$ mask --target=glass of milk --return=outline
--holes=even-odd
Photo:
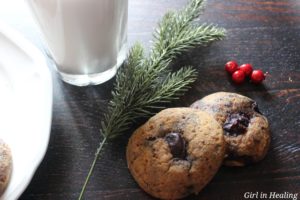
[[[128,4],[128,0],[26,0],[40,28],[51,57],[55,64],[57,70],[63,80],[68,83],[79,86],[94,85],[102,83],[112,78],[116,73],[117,69],[123,62],[126,56]]]

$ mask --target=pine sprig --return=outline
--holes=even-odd
[[[201,46],[205,46],[213,41],[221,40],[224,36],[226,31],[222,28],[219,28],[213,25],[209,24],[210,25],[205,24],[198,26],[192,23],[200,14],[204,7],[204,0],[192,0],[185,9],[177,12],[172,11],[167,13],[159,24],[158,28],[154,31],[154,45],[152,51],[151,59],[155,65],[159,65],[159,61],[164,60],[171,60],[194,47]]]
[[[156,104],[167,103],[180,97],[189,88],[190,84],[196,80],[196,71],[190,67],[182,68],[176,72],[168,72],[166,76],[162,78],[160,74],[164,73],[161,69],[164,68],[166,72],[168,67],[164,67],[157,70],[153,68],[143,66],[143,48],[137,43],[131,50],[128,57],[128,60],[124,67],[118,72],[114,91],[112,93],[112,99],[109,103],[107,112],[104,117],[104,120],[102,124],[102,134],[109,139],[113,139],[126,131],[135,120],[143,117],[147,117],[153,115],[153,110],[161,109],[164,108]]]
[[[183,9],[176,12],[172,11],[165,14],[154,33],[154,39],[152,48],[149,56],[145,56],[143,47],[137,43],[131,49],[124,65],[117,73],[111,100],[108,105],[107,111],[101,124],[101,133],[103,137],[99,147],[96,152],[95,157],[79,197],[79,200],[82,199],[85,189],[94,169],[97,160],[105,144],[109,141],[125,133],[138,118],[152,116],[154,111],[164,108],[161,103],[168,103],[182,96],[196,79],[197,75],[196,71],[191,67],[183,67],[177,71],[173,72],[170,68],[170,63],[180,55],[189,50],[198,46],[205,46],[214,41],[221,40],[225,34],[225,30],[212,25],[203,24],[199,26],[193,23],[203,10],[204,0],[190,0],[190,3]]]

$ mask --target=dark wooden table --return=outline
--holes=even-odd
[[[177,65],[186,64],[191,64],[198,68],[199,74],[197,82],[184,98],[176,102],[171,106],[188,106],[194,101],[208,94],[219,91],[226,91],[237,92],[255,99],[271,123],[272,139],[270,151],[265,159],[260,163],[244,168],[232,168],[222,167],[210,184],[197,196],[191,196],[190,199],[244,199],[244,192],[283,192],[296,193],[300,191],[300,42],[300,0],[210,0],[206,10],[200,20],[219,24],[228,30],[228,36],[226,40],[214,44],[207,48],[199,48],[180,58]],[[54,93],[53,117],[50,142],[46,156],[38,169],[29,186],[20,199],[25,200],[40,200],[51,199],[55,200],[76,199],[83,183],[99,142],[99,128],[101,117],[105,109],[105,103],[110,97],[113,80],[99,86],[79,88],[63,83],[53,71]],[[107,146],[101,158],[98,162],[94,173],[88,186],[85,199],[152,199],[138,187],[127,169],[125,157],[125,150],[130,132]],[[158,20],[168,9],[179,8],[185,4],[187,0],[130,0],[129,17],[129,44],[139,40],[148,48],[150,44],[151,34]],[[241,86],[236,86],[229,81],[223,69],[224,62],[235,59],[242,63],[252,63],[256,68],[260,68],[271,73],[264,85],[256,86],[245,84]],[[2,17],[22,32],[38,46],[42,46],[30,21],[19,11],[7,11]]]

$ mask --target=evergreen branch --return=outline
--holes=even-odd
[[[140,62],[134,62],[137,60],[131,60],[132,58],[137,59],[141,53],[141,46],[137,43],[129,53],[127,64],[119,72],[117,76],[117,82],[127,75],[128,82],[121,84],[115,84],[116,90],[112,93],[113,97],[109,104],[107,113],[105,115],[102,124],[102,133],[109,139],[115,138],[128,129],[136,119],[143,117],[147,117],[153,114],[152,110],[156,108],[162,109],[162,106],[157,107],[156,105],[162,103],[168,103],[175,99],[179,98],[188,89],[190,84],[196,80],[197,72],[190,67],[181,69],[172,73],[170,71],[161,83],[161,74],[152,68],[144,69]],[[134,72],[131,74],[128,72]]]
[[[225,35],[225,29],[216,27],[217,26],[203,24],[203,25],[197,27],[192,23],[200,14],[203,8],[204,0],[192,0],[186,8],[181,11],[177,12],[169,12],[165,15],[160,23],[158,28],[154,31],[154,45],[152,51],[151,59],[154,63],[155,66],[159,65],[159,61],[169,59],[173,59],[180,55],[188,50],[197,46],[205,46],[210,43],[214,41],[221,40]]]
[[[107,139],[107,138],[104,137],[100,144],[99,149],[98,147],[97,151],[95,155],[95,158],[92,164],[86,179],[83,186],[80,194],[78,199],[82,199],[84,192],[87,186],[89,180],[95,167],[97,159],[99,158],[100,154],[101,151],[106,143]]]
[[[154,92],[151,99],[150,97],[146,103],[147,104],[142,105],[143,107],[151,109],[153,104],[164,103],[169,103],[173,100],[177,99],[181,96],[189,89],[189,85],[195,81],[197,76],[197,72],[191,67],[184,67],[175,72],[171,73],[171,72],[166,76],[162,83],[157,88],[156,87]]]
[[[154,114],[154,111],[164,108],[160,103],[169,103],[183,95],[196,79],[197,75],[196,71],[190,67],[184,67],[175,72],[171,72],[170,67],[170,63],[180,55],[189,50],[198,46],[205,46],[214,41],[221,40],[225,35],[225,30],[212,25],[205,24],[198,26],[192,22],[201,14],[204,4],[204,0],[190,0],[190,3],[183,9],[176,12],[172,11],[167,13],[159,24],[153,35],[154,39],[153,46],[148,57],[145,56],[143,47],[139,44],[135,44],[130,51],[126,62],[122,68],[117,73],[111,100],[108,105],[107,111],[101,124],[101,132],[103,138],[97,151],[93,162],[79,197],[79,200],[82,199],[86,187],[100,153],[105,143],[123,134],[138,119],[142,117],[147,117]]]

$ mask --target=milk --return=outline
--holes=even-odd
[[[74,79],[81,78],[82,85],[86,85],[90,84],[88,79],[102,75],[102,79],[97,81],[98,83],[103,82],[112,77],[115,73],[116,69],[124,60],[126,52],[127,28],[128,0],[27,0],[34,15],[40,27],[41,31],[48,46],[49,51],[55,63],[58,70],[66,79],[70,78]]]

